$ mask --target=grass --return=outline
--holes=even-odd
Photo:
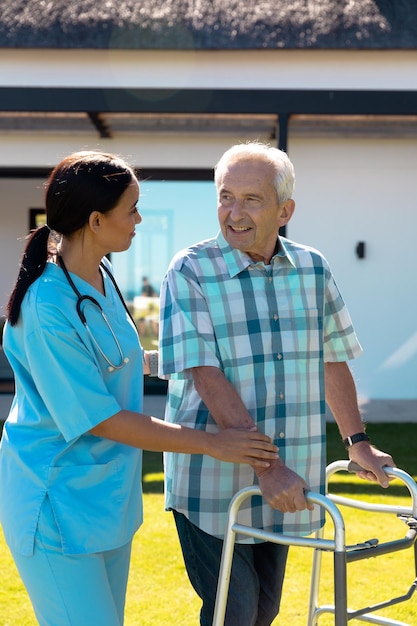
[[[161,454],[145,452],[144,477],[144,489],[145,523],[134,539],[132,562],[127,599],[125,626],[197,626],[200,603],[189,583],[184,567],[172,516],[163,509],[163,480]],[[415,578],[413,549],[353,563],[348,566],[348,603],[351,608],[357,608],[406,593]],[[312,551],[307,548],[291,548],[280,616],[274,622],[274,626],[301,626],[306,625],[307,617]],[[36,626],[34,615],[3,539],[0,534],[0,569],[2,580],[0,591],[0,626]],[[389,450],[400,467],[417,478],[417,457],[415,448],[417,437],[417,424],[370,424],[367,430],[371,438],[379,448]],[[342,508],[347,530],[347,543],[354,543],[375,537],[387,541],[404,537],[406,526],[393,515],[370,514]],[[349,493],[369,501],[409,505],[408,491],[396,481],[387,491],[341,472],[333,479],[331,488],[332,492]],[[412,625],[416,623],[417,598],[413,597],[410,601],[379,611],[378,615]],[[323,560],[319,604],[333,604],[333,575],[331,554],[323,554]],[[333,424],[328,424],[328,462],[347,457],[338,433]],[[320,626],[332,626],[335,618],[324,614],[319,621]],[[331,536],[332,525],[329,521],[326,536]],[[357,626],[364,621],[352,620],[348,623]]]

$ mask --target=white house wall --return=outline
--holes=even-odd
[[[292,137],[290,127],[288,149],[296,167],[297,179],[296,196],[297,210],[288,230],[288,236],[321,249],[330,262],[349,308],[365,353],[353,366],[360,395],[374,399],[417,399],[417,296],[415,272],[417,258],[415,242],[417,189],[416,184],[417,142],[412,139],[327,139]],[[0,86],[109,87],[217,88],[344,89],[417,89],[417,51],[263,51],[241,52],[83,51],[0,50]],[[100,148],[121,154],[138,167],[211,168],[227,146],[247,138],[230,135],[159,135],[123,136],[99,141],[96,135],[32,135],[4,133],[0,136],[0,166],[50,167],[71,151],[86,148]],[[27,208],[42,205],[42,181],[0,179],[0,263],[0,306],[4,306],[15,277],[22,246],[17,239],[27,232]],[[366,257],[360,261],[356,256],[355,248],[359,240],[366,243]]]
[[[99,139],[96,133],[77,135],[56,135],[45,133],[41,135],[26,135],[6,133],[0,135],[0,159],[4,159],[0,166],[17,167],[52,167],[64,156],[79,149],[100,149],[114,152],[121,155],[138,168],[212,168],[222,152],[234,143],[257,138],[268,141],[267,136],[225,134],[221,135],[209,133],[203,135],[187,134],[180,136],[173,134],[153,134],[149,133],[118,136],[111,139]]]
[[[297,209],[288,229],[288,237],[320,249],[328,259],[347,302],[365,354],[352,364],[360,395],[371,399],[386,398],[416,398],[417,344],[417,303],[415,271],[417,264],[417,254],[415,245],[417,185],[414,165],[417,161],[417,144],[412,140],[306,139],[297,138],[290,141],[290,153],[296,167],[297,181],[295,197]],[[14,280],[22,246],[17,239],[27,232],[28,208],[43,205],[42,180],[0,180],[1,248],[0,301],[3,306]],[[181,144],[147,137],[134,144],[109,143],[105,147],[131,157],[136,165],[165,166],[169,163],[190,165],[190,155],[201,154],[201,139]],[[227,137],[205,140],[205,157],[198,159],[198,166],[212,166],[224,150],[240,138]],[[77,141],[54,147],[57,156],[78,148]],[[365,241],[366,257],[358,260],[354,249],[359,241]]]
[[[417,394],[417,297],[416,282],[417,250],[416,246],[417,182],[415,167],[417,160],[417,145],[415,141],[387,139],[300,140],[294,139],[291,143],[291,156],[296,168],[297,180],[295,197],[297,205],[295,214],[288,228],[288,237],[319,248],[328,259],[347,304],[364,351],[363,355],[352,363],[360,395],[369,398],[415,398]],[[355,250],[359,241],[365,242],[365,258],[358,260]]]
[[[0,235],[0,316],[5,314],[4,307],[17,274],[19,261],[24,244],[23,238],[28,232],[28,208],[43,207],[43,192],[42,187],[44,180],[30,180],[0,179],[0,222],[1,226]]]

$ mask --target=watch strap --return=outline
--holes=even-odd
[[[369,442],[370,440],[369,436],[364,432],[360,432],[350,436],[343,440],[343,443],[346,449],[347,449],[353,445],[360,442],[365,441]]]

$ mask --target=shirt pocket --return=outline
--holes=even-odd
[[[322,352],[323,321],[318,309],[295,309],[297,310],[280,311],[278,317],[279,331],[283,353],[286,359],[316,359],[320,357]]]
[[[121,510],[125,497],[123,493],[122,481],[118,461],[111,461],[105,464],[56,467],[50,468],[49,477],[48,494],[61,537],[63,554],[87,554],[112,549],[120,545],[121,537],[119,537],[123,523]]]

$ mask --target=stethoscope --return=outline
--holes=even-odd
[[[124,356],[119,342],[99,302],[94,297],[87,295],[82,295],[77,288],[72,279],[67,269],[61,256],[57,256],[58,262],[64,272],[67,280],[77,297],[76,307],[77,313],[80,319],[97,349],[108,365],[107,370],[111,372],[122,369],[125,364],[129,363],[129,358]],[[86,317],[82,308],[83,303],[87,301],[90,302],[99,309],[101,315],[114,341],[120,356],[120,360],[119,364],[115,364],[109,359],[100,346],[90,329],[87,323]],[[115,280],[109,269],[101,261],[100,266],[107,274],[111,280],[122,303],[131,320],[135,326],[133,318],[126,304]]]

